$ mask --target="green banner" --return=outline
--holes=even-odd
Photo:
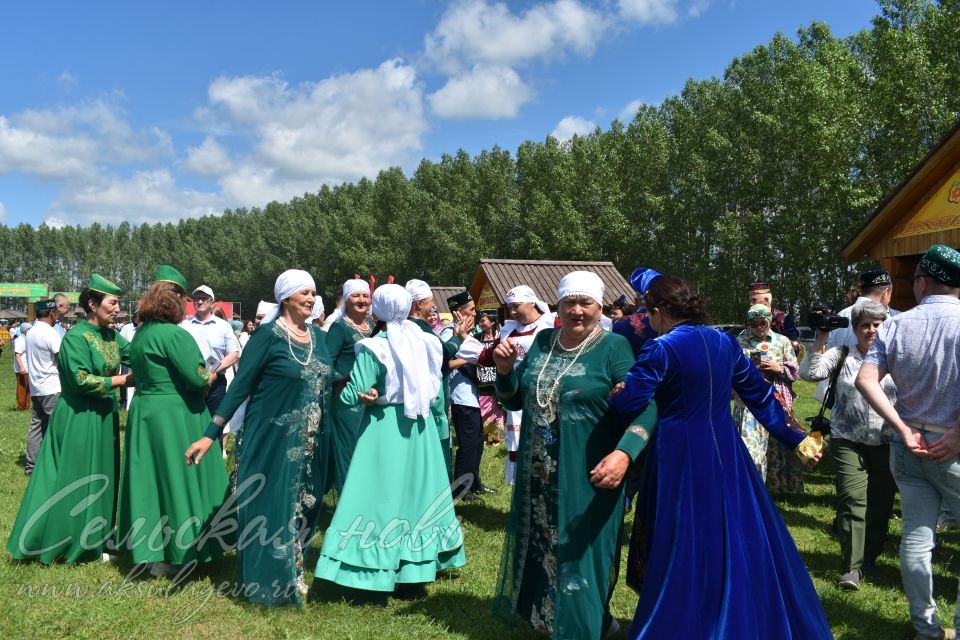
[[[0,297],[32,298],[37,299],[45,298],[49,292],[46,284],[36,283],[0,283]]]

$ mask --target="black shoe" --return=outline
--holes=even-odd
[[[464,502],[477,502],[482,499],[474,493],[468,493],[459,498],[459,501]]]
[[[838,583],[838,588],[845,590],[850,590],[854,591],[859,589],[861,576],[860,570],[856,569],[855,568],[841,577]]]
[[[482,485],[477,489],[476,488],[475,493],[488,494],[493,494],[497,493],[497,489],[490,487],[486,485]]]
[[[860,569],[861,578],[874,579],[879,578],[880,570],[875,562],[864,561]]]

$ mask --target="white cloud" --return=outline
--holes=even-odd
[[[695,0],[688,9],[688,15],[693,18],[698,18],[709,8],[710,0]]]
[[[69,224],[88,224],[95,221],[115,225],[123,221],[134,223],[166,221],[173,221],[183,218],[218,213],[223,207],[216,194],[178,188],[172,175],[166,168],[147,171],[140,171],[125,179],[115,176],[99,176],[96,180],[68,182],[47,211],[46,222],[53,220]]]
[[[249,138],[253,151],[220,176],[220,183],[231,206],[246,206],[318,190],[321,185],[372,176],[388,166],[409,164],[422,146],[422,137],[428,127],[423,113],[422,90],[413,67],[393,58],[374,69],[366,69],[325,79],[319,82],[290,86],[278,76],[250,76],[216,79],[209,88],[210,106],[199,111],[206,121],[214,121],[218,129],[233,131],[234,135]],[[188,163],[200,162],[200,155],[188,155]]]
[[[633,120],[641,106],[648,104],[643,99],[637,99],[628,103],[618,115],[617,118],[621,122],[625,124],[630,124]]]
[[[484,0],[477,2],[462,0],[453,5],[445,12],[436,28],[425,39],[425,54],[438,68],[450,75],[474,64],[514,66],[536,59],[550,59],[570,50],[582,55],[590,55],[608,25],[608,18],[598,11],[585,6],[576,0],[559,0],[551,3],[537,4],[517,16],[503,3],[490,4]]]
[[[4,116],[0,116],[0,173],[20,171],[46,178],[57,178],[87,175],[93,173],[97,146],[95,141],[86,137],[71,135],[51,136],[26,128],[17,126]]]
[[[78,79],[68,70],[64,70],[57,79],[57,83],[64,92],[69,92],[78,86]]]
[[[578,116],[565,116],[557,125],[550,135],[555,138],[560,142],[564,142],[570,139],[575,135],[585,135],[594,131],[597,126],[594,122]]]
[[[670,24],[678,20],[677,0],[619,0],[619,6],[621,17],[643,24]]]
[[[214,137],[208,135],[199,146],[188,148],[186,152],[186,158],[183,163],[185,169],[202,176],[218,176],[227,173],[231,167],[231,162],[227,152]]]
[[[68,226],[68,222],[61,218],[54,216],[48,216],[43,219],[43,224],[45,224],[49,227],[55,229],[60,229]]]
[[[6,208],[3,202],[1,200],[0,203],[0,222],[1,224],[4,220],[6,215]]]
[[[515,117],[521,107],[533,98],[533,90],[524,84],[514,69],[499,66],[485,67],[477,65],[469,72],[449,79],[445,86],[429,96],[430,104],[435,114],[444,118],[488,118],[495,119]]]

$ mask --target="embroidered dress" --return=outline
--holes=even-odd
[[[243,586],[243,595],[255,603],[273,606],[292,604],[301,607],[307,588],[304,577],[304,549],[308,547],[322,508],[326,458],[324,434],[331,428],[331,409],[333,370],[321,329],[310,325],[313,347],[290,339],[286,331],[274,321],[262,325],[251,335],[237,373],[206,434],[213,439],[246,397],[250,398],[236,447],[237,468],[233,499],[239,508],[237,513],[238,579]]]
[[[70,563],[100,559],[115,521],[117,486],[119,474],[119,410],[117,390],[110,388],[110,376],[119,375],[121,364],[129,364],[129,344],[113,329],[99,327],[81,319],[64,337],[58,355],[61,392],[7,545],[8,550],[14,559],[36,558],[47,564],[61,558]],[[72,511],[86,500],[90,500],[77,514]],[[87,527],[92,534],[84,541],[81,535]],[[51,505],[47,500],[58,494],[63,496]],[[46,510],[27,526],[41,508]]]
[[[497,615],[509,622],[517,614],[536,630],[557,638],[600,638],[609,619],[608,606],[617,578],[624,506],[624,483],[617,490],[597,489],[589,483],[589,472],[607,455],[619,448],[635,459],[654,430],[657,412],[653,406],[626,428],[616,421],[607,404],[607,395],[613,386],[624,379],[633,361],[627,339],[601,330],[580,350],[567,351],[555,344],[558,329],[548,329],[538,333],[524,359],[508,376],[497,375],[497,395],[508,410],[523,410],[516,480],[494,608]]]
[[[201,436],[210,419],[205,400],[210,381],[203,357],[195,341],[187,331],[172,323],[149,321],[139,327],[131,344],[131,365],[137,388],[128,413],[118,517],[117,535],[119,551],[131,554],[134,563],[157,562],[180,564],[194,561],[207,562],[220,557],[224,550],[219,543],[203,535],[227,496],[228,481],[218,443],[198,465],[186,466],[183,452]]]
[[[774,495],[782,493],[802,493],[804,479],[802,467],[789,461],[795,456],[775,439],[770,439],[769,434],[744,405],[738,396],[734,398],[734,420],[739,425],[741,436],[769,490]],[[764,377],[773,387],[780,402],[788,416],[792,415],[793,399],[792,382],[798,378],[799,368],[795,353],[789,340],[785,337],[772,331],[761,341],[748,332],[739,338],[739,343],[746,354],[759,352],[762,358],[769,358],[783,367],[782,373],[765,373]],[[802,427],[793,426],[798,431],[803,432]]]
[[[432,413],[440,441],[448,476],[452,479],[452,454],[450,438],[450,430],[447,412],[448,403],[447,398],[449,383],[449,361],[454,358],[462,343],[458,336],[453,335],[448,340],[444,341],[437,337],[443,351],[443,365],[442,369],[443,377],[441,384],[441,392],[432,407]],[[412,317],[409,319],[419,326],[424,332],[434,334],[429,324],[421,319]]]
[[[482,424],[487,443],[498,444],[505,439],[505,412],[496,400],[494,384],[496,377],[496,366],[483,366],[477,365],[477,381]],[[496,335],[490,338],[484,338],[481,334],[478,338],[486,348],[494,346],[500,336]]]
[[[329,465],[329,472],[333,477],[333,483],[339,492],[342,489],[359,434],[360,424],[363,414],[363,405],[347,406],[334,404],[333,426],[329,434],[329,451],[331,455]],[[334,401],[349,379],[350,372],[356,359],[356,344],[359,340],[369,337],[374,325],[370,322],[364,322],[360,329],[346,318],[342,317],[331,325],[326,334],[326,347],[331,356],[334,370]]]
[[[375,387],[380,397],[376,404],[365,408],[358,441],[337,510],[325,534],[314,576],[349,587],[373,591],[391,591],[399,584],[434,582],[438,570],[457,568],[466,564],[462,532],[455,513],[449,480],[433,417],[411,419],[404,416],[403,396],[388,397],[388,376],[396,375],[386,336],[379,334],[361,343],[350,378],[338,401],[339,405],[360,405],[359,393]]]

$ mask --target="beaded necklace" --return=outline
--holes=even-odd
[[[306,331],[301,337],[309,336],[309,347],[306,361],[300,361],[294,353],[291,337],[293,333],[292,329],[286,325],[286,323],[281,320],[278,324],[283,328],[286,334],[288,345],[288,350],[292,359],[302,366],[306,367],[310,364],[312,357],[314,348],[313,335],[309,328]]]
[[[536,378],[535,391],[535,399],[537,406],[543,411],[543,416],[548,423],[552,423],[556,417],[555,396],[563,377],[567,375],[587,347],[594,342],[603,331],[597,326],[593,332],[577,347],[570,349],[563,347],[559,341],[561,331],[557,331],[552,342],[543,365]],[[556,378],[548,385],[545,395],[541,389],[541,380],[548,367],[551,357],[557,346],[566,353],[575,352],[574,356],[568,364]]]

